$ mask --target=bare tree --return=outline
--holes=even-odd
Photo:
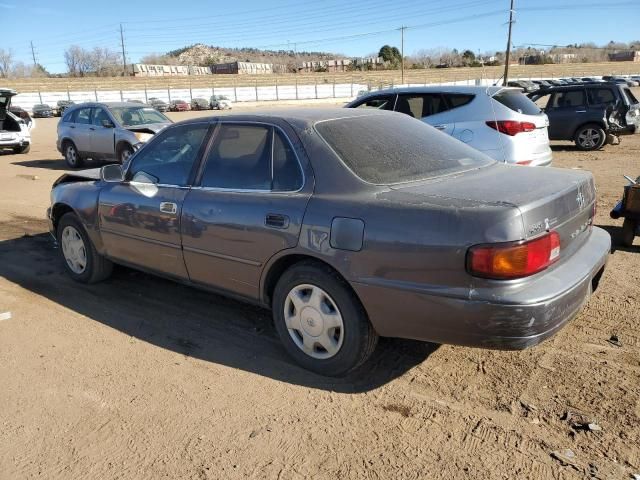
[[[88,65],[87,66],[87,70],[98,76],[115,76],[120,69],[121,55],[118,53],[107,48],[96,47],[90,52],[85,52]]]
[[[69,76],[75,77],[76,76],[82,76],[81,71],[81,65],[83,62],[84,51],[80,46],[73,45],[67,49],[64,53],[65,61],[68,70]]]
[[[8,77],[11,72],[13,64],[13,54],[11,50],[5,50],[0,48],[0,77]]]

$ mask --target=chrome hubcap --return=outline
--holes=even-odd
[[[87,258],[86,249],[82,238],[77,230],[72,226],[66,226],[63,230],[61,237],[61,243],[63,255],[67,264],[72,271],[77,274],[81,274],[85,271],[87,263]]]
[[[131,155],[131,151],[128,149],[124,149],[121,155],[121,161],[123,164],[128,161]]]
[[[582,146],[588,148],[592,148],[598,145],[600,140],[600,136],[599,132],[593,129],[584,129],[579,135],[579,140]]]
[[[321,359],[329,359],[338,353],[342,345],[344,337],[344,328],[342,316],[333,299],[322,289],[316,286],[308,284],[302,284],[293,288],[286,297],[284,308],[284,317],[289,334],[297,347],[312,358]]]

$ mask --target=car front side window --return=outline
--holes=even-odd
[[[162,132],[158,138],[139,152],[133,159],[126,178],[131,181],[179,186],[186,186],[203,141],[209,128],[208,124],[199,123],[197,124],[183,125],[168,129]]]

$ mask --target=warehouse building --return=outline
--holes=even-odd
[[[612,61],[616,61],[620,62],[623,61],[640,62],[640,51],[622,51],[608,54],[609,60]]]
[[[139,64],[133,64],[133,72],[134,76],[176,76],[199,75],[207,75],[211,74],[211,70],[207,67],[195,66],[173,65],[161,65]]]
[[[235,62],[216,64],[210,67],[213,74],[248,74],[252,75],[267,74],[272,74],[274,70],[273,64],[246,62],[239,62]]]

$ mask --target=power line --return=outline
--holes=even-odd
[[[127,77],[127,69],[126,56],[125,47],[124,36],[123,27],[121,23],[120,25],[120,34],[122,51],[123,69],[123,77]]]

